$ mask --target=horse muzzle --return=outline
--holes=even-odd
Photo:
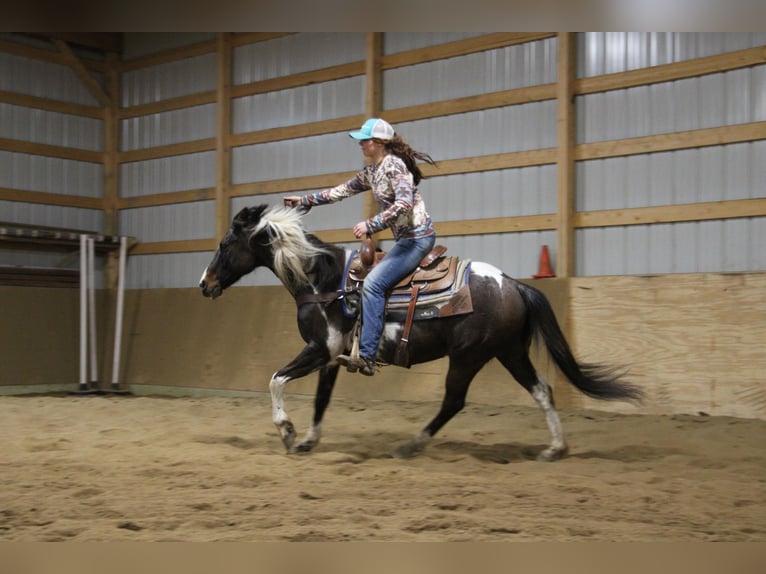
[[[216,279],[211,281],[204,277],[199,284],[203,296],[214,299],[222,295],[223,290],[220,284]]]

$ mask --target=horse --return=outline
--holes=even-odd
[[[306,345],[294,359],[273,374],[269,383],[273,419],[287,453],[306,453],[315,448],[320,440],[322,422],[340,367],[335,357],[351,349],[356,318],[344,311],[341,284],[351,251],[322,241],[304,229],[302,218],[305,209],[280,206],[260,205],[241,209],[234,218],[202,276],[199,286],[203,296],[214,299],[245,275],[260,267],[269,268],[296,300],[298,330]],[[578,362],[562,332],[549,302],[539,289],[515,280],[490,264],[471,260],[469,284],[474,311],[461,315],[412,322],[409,340],[411,365],[448,357],[449,363],[443,399],[438,413],[414,438],[392,453],[399,458],[407,458],[421,452],[438,431],[464,407],[468,389],[475,376],[486,363],[495,357],[520,385],[530,393],[543,412],[551,435],[551,442],[537,457],[541,462],[562,458],[568,450],[550,385],[538,374],[529,357],[532,339],[541,339],[557,367],[575,388],[591,398],[641,403],[643,393],[640,388],[623,380],[624,371],[598,364]],[[304,438],[296,444],[297,432],[285,409],[283,393],[286,383],[319,371],[312,423]],[[387,320],[376,360],[391,364],[403,330],[403,324]]]

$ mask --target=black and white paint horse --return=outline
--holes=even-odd
[[[512,279],[490,264],[473,261],[471,265],[470,288],[474,310],[471,314],[414,322],[409,339],[411,363],[417,364],[449,356],[449,365],[443,402],[438,413],[413,440],[396,451],[396,456],[405,457],[418,453],[438,431],[464,407],[466,395],[472,379],[487,362],[495,357],[532,396],[544,413],[552,438],[550,445],[537,457],[541,460],[553,460],[565,455],[567,448],[550,386],[536,371],[529,357],[530,343],[539,334],[555,363],[568,380],[584,394],[597,399],[639,401],[642,394],[640,389],[619,379],[612,370],[596,365],[578,363],[561,331],[549,302],[541,291]],[[303,229],[301,210],[262,205],[242,209],[235,217],[200,282],[201,294],[214,299],[243,276],[260,266],[273,271],[295,299],[309,293],[326,294],[338,293],[350,251],[323,242]],[[345,316],[340,298],[326,302],[309,302],[297,306],[298,331],[307,344],[298,356],[272,376],[270,383],[274,423],[288,452],[308,452],[320,441],[321,425],[339,370],[335,357],[350,350],[355,319]],[[283,393],[286,383],[319,370],[313,422],[305,438],[296,444],[296,431],[285,409]],[[393,356],[402,331],[402,324],[387,322],[378,352],[378,361],[393,363]]]

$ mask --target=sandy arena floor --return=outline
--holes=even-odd
[[[187,398],[37,396],[0,398],[0,418],[4,439],[0,463],[4,486],[0,492],[0,541],[659,541],[766,541],[766,421],[703,416],[630,416],[583,410],[561,412],[571,454],[559,462],[541,463],[532,459],[549,439],[542,415],[536,408],[470,405],[448,424],[421,456],[403,461],[390,456],[395,448],[409,440],[437,411],[438,404],[335,399],[326,414],[323,441],[311,455],[286,455],[272,423],[269,398]],[[302,437],[311,419],[312,403],[306,398],[287,395],[287,408]]]

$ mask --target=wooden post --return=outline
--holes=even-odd
[[[106,77],[106,86],[109,97],[109,103],[104,109],[104,178],[103,203],[104,219],[103,226],[105,235],[119,235],[119,153],[120,121],[119,117],[120,95],[119,57],[117,53],[109,52],[106,57],[107,66]],[[114,289],[117,285],[117,256],[116,252],[107,257],[106,275],[105,280],[107,288]]]
[[[365,112],[366,118],[377,117],[382,110],[381,88],[382,78],[381,60],[382,56],[382,32],[366,32],[365,74],[366,89],[365,106]],[[364,218],[373,217],[378,211],[378,206],[372,194],[367,194],[365,197]],[[373,237],[373,249],[376,244]]]
[[[574,253],[574,228],[573,224],[575,199],[575,118],[574,91],[576,60],[576,34],[568,32],[559,32],[558,37],[557,121],[557,210],[558,214],[557,235],[557,248],[555,272],[558,277],[573,277],[575,268]]]
[[[217,238],[222,237],[228,228],[230,217],[229,193],[230,177],[230,156],[231,108],[231,56],[232,48],[230,34],[223,32],[218,34],[217,43],[217,117],[216,148],[215,233]]]

